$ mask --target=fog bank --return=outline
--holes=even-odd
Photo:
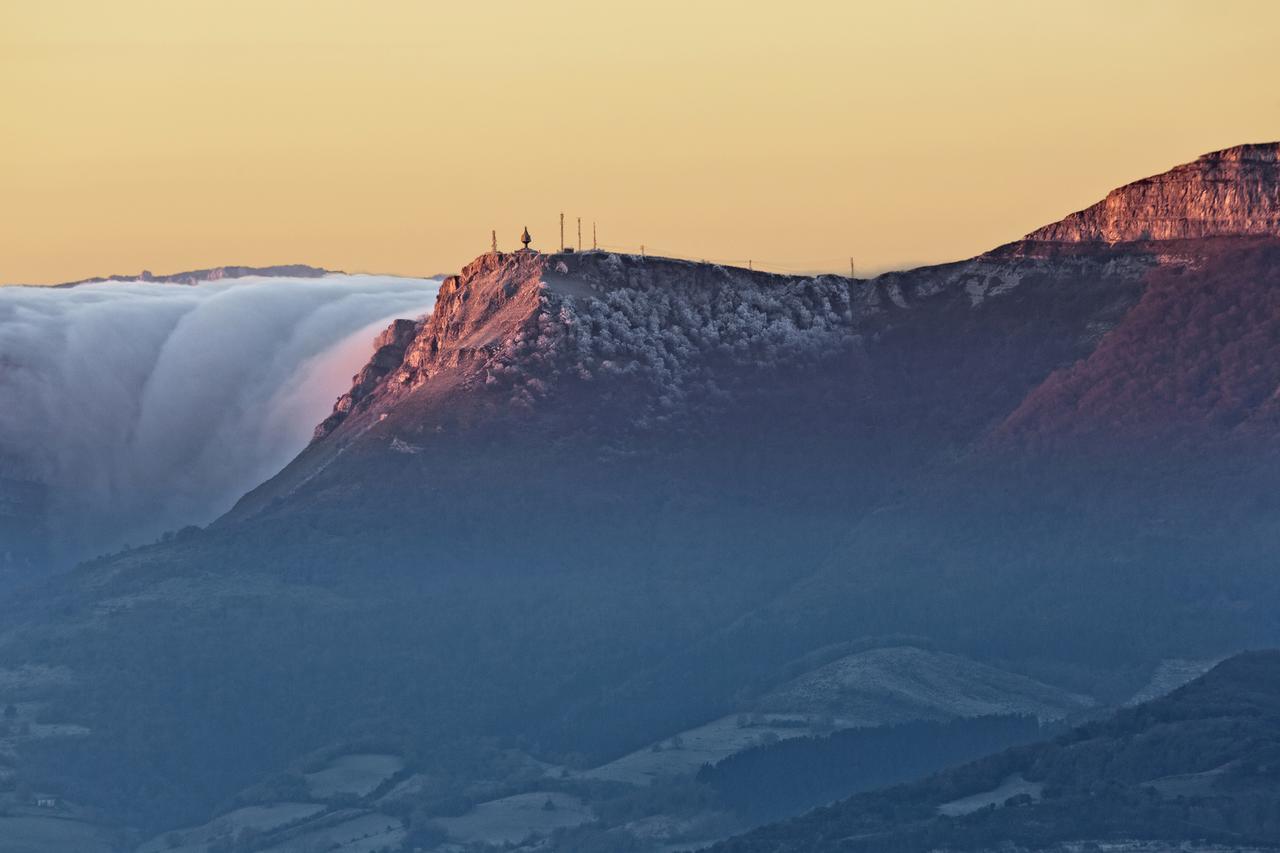
[[[252,277],[187,286],[129,281],[60,288],[0,287],[0,476],[36,479],[50,486],[50,526],[60,559],[86,556],[127,543],[140,544],[181,525],[207,523],[230,507],[238,497],[283,467],[303,446],[372,351],[373,336],[395,317],[416,317],[431,309],[439,284],[437,280],[361,275],[333,275],[322,278]]]

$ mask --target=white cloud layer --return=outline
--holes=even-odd
[[[62,558],[88,555],[127,542],[139,544],[180,525],[208,522],[229,508],[239,496],[275,473],[306,445],[314,428],[371,353],[374,335],[396,317],[416,317],[430,310],[440,283],[434,280],[362,275],[334,275],[316,279],[251,277],[189,286],[139,282],[113,282],[58,289],[31,287],[0,288],[0,473],[35,478],[52,486],[51,518]]]

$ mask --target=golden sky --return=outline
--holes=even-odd
[[[709,0],[450,2],[418,0],[0,0],[0,282],[47,282],[147,268],[160,272],[223,264],[309,263],[347,270],[426,274],[453,270],[488,247],[491,228],[509,250],[525,223],[544,249],[557,245],[558,212],[598,223],[602,244],[801,270],[846,270],[850,254],[864,271],[971,256],[1093,202],[1112,187],[1231,144],[1280,138],[1280,2],[1036,2],[900,2]]]

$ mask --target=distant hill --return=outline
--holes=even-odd
[[[823,853],[831,851],[1027,850],[1099,849],[1097,845],[1135,842],[1131,849],[1170,849],[1183,842],[1204,842],[1235,850],[1280,846],[1280,652],[1241,653],[1167,697],[1120,711],[1107,720],[1087,724],[1049,742],[1019,747],[909,785],[868,793],[714,846],[714,853]]]
[[[53,285],[53,287],[68,287],[110,281],[137,281],[191,285],[199,282],[251,276],[282,277],[318,277],[341,272],[302,264],[287,264],[259,267],[235,265],[157,275],[145,269],[139,273],[95,277]]]

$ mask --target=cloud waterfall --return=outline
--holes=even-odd
[[[213,520],[242,494],[279,470],[307,443],[314,428],[371,353],[374,334],[396,317],[415,317],[430,310],[440,283],[436,280],[363,275],[332,275],[321,278],[253,277],[188,285],[116,281],[68,288],[0,287],[0,477],[33,479],[49,485],[51,526],[63,560],[130,543],[139,544],[170,528]]]

